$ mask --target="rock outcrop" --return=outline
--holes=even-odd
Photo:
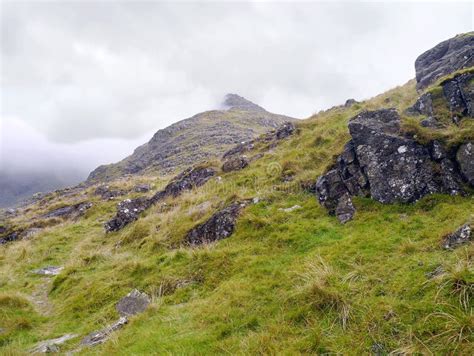
[[[443,247],[446,249],[452,249],[469,242],[471,239],[472,232],[471,228],[469,224],[465,224],[459,228],[454,232],[446,236],[443,241]]]
[[[185,239],[186,243],[192,246],[200,245],[213,242],[219,240],[229,237],[234,231],[237,218],[242,209],[246,206],[246,202],[236,202],[211,216],[208,220],[192,229],[187,234]]]
[[[154,204],[168,197],[176,197],[185,191],[187,191],[205,184],[216,173],[214,169],[207,167],[196,167],[187,169],[176,177],[162,190],[158,192],[150,198],[146,197],[141,197],[134,199],[127,199],[119,203],[117,207],[117,212],[114,218],[113,218],[104,224],[106,232],[118,231],[130,223],[138,219],[139,215]]]
[[[106,232],[117,231],[121,229],[131,222],[137,220],[140,214],[147,209],[152,205],[151,201],[146,197],[140,197],[135,199],[127,199],[120,202],[117,206],[117,211],[116,216],[112,219],[105,223],[105,228]]]
[[[463,68],[474,66],[474,32],[463,34],[440,43],[436,46],[420,55],[415,61],[415,65],[417,84],[417,88],[421,89],[426,87],[434,82],[439,78]]]
[[[335,214],[341,222],[346,222],[351,219],[355,211],[350,197],[355,195],[369,196],[382,203],[402,202],[407,203],[413,202],[428,194],[435,193],[459,194],[462,190],[461,185],[462,179],[458,171],[456,160],[447,157],[446,151],[437,143],[432,143],[430,147],[426,147],[407,137],[400,130],[400,118],[395,109],[384,109],[375,111],[366,111],[351,119],[349,123],[349,130],[352,138],[338,158],[335,167],[319,178],[316,184],[316,190],[319,202],[328,209],[331,214]]]
[[[95,189],[94,193],[95,195],[99,195],[103,200],[111,200],[115,199],[115,198],[126,194],[127,192],[123,190],[119,189],[112,189],[107,185],[101,185]]]
[[[280,126],[276,129],[269,132],[255,139],[248,141],[244,141],[233,147],[229,151],[225,152],[222,158],[228,160],[232,157],[241,156],[245,153],[254,150],[258,143],[265,143],[268,147],[272,147],[277,144],[277,142],[288,137],[292,135],[296,132],[296,126],[291,122],[285,122]]]
[[[84,202],[76,204],[62,207],[51,211],[41,216],[43,218],[51,218],[58,217],[63,218],[74,219],[84,214],[86,210],[92,207],[92,203],[88,202]]]

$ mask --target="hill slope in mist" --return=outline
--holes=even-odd
[[[34,351],[78,352],[85,355],[210,354],[472,354],[474,349],[474,248],[472,233],[474,218],[473,116],[474,66],[464,58],[466,48],[472,50],[473,33],[468,33],[422,56],[427,62],[416,70],[431,68],[442,76],[424,74],[423,88],[417,92],[415,79],[368,100],[338,106],[235,147],[219,159],[211,157],[169,179],[146,169],[134,175],[57,192],[2,218],[0,229],[0,354],[22,354]]]

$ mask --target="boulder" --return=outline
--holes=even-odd
[[[404,202],[413,202],[427,194],[442,191],[435,179],[435,172],[430,157],[429,150],[413,140],[401,136],[400,129],[400,118],[395,109],[384,109],[375,111],[361,113],[349,121],[349,130],[356,149],[356,155],[361,169],[367,177],[370,187],[370,195],[376,200],[383,203]]]
[[[122,317],[125,316],[131,316],[142,312],[146,309],[150,302],[150,299],[147,294],[141,292],[136,289],[134,289],[119,301],[116,306],[116,309]]]
[[[247,158],[243,156],[239,156],[235,157],[232,157],[226,160],[222,166],[222,171],[224,172],[228,172],[240,170],[248,166],[249,162]]]
[[[284,139],[284,138],[288,137],[294,133],[296,129],[294,124],[291,122],[286,122],[277,129],[274,134],[274,138],[278,140]]]
[[[185,240],[187,244],[194,246],[209,243],[229,237],[233,233],[238,215],[243,207],[245,207],[246,203],[236,202],[211,216],[208,220],[189,231],[186,236]]]
[[[436,46],[420,55],[415,61],[415,65],[417,84],[417,88],[421,89],[436,81],[439,78],[454,72],[460,69],[474,66],[474,32],[462,34],[440,43]]]
[[[457,164],[451,160],[446,151],[439,142],[432,142],[427,148],[403,134],[400,128],[400,118],[395,109],[385,109],[381,110],[363,112],[349,120],[349,130],[352,138],[341,153],[332,169],[319,178],[316,183],[316,193],[319,201],[331,214],[336,215],[341,222],[346,222],[352,218],[355,212],[351,196],[369,196],[382,203],[402,202],[407,203],[413,202],[428,194],[435,193],[441,193],[458,194],[462,193],[462,179],[458,171]],[[468,166],[472,161],[464,148],[458,155]]]
[[[443,243],[443,247],[446,249],[452,249],[461,245],[467,243],[471,240],[472,235],[472,231],[470,226],[469,224],[465,224],[459,228],[454,232],[450,234],[445,237]]]
[[[141,197],[134,199],[127,199],[121,202],[117,206],[117,211],[116,216],[104,224],[106,232],[118,231],[124,227],[131,222],[137,220],[140,214],[151,206],[151,201],[146,197]]]
[[[463,177],[468,181],[471,186],[474,186],[474,142],[466,142],[459,147],[456,154],[456,159],[460,167]]]

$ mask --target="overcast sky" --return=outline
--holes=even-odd
[[[474,28],[472,2],[456,3],[331,3],[315,2],[286,3],[276,2],[188,3],[92,1],[1,2],[1,126],[0,169],[7,170],[33,167],[80,168],[84,173],[99,164],[118,160],[147,140],[158,129],[202,111],[218,107],[223,95],[234,91],[273,112],[304,118],[319,110],[343,103],[348,98],[365,99],[414,78],[414,61],[419,54],[445,39]]]

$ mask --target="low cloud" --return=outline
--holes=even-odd
[[[295,3],[195,2],[191,3],[86,1],[82,2],[22,2],[1,3],[1,162],[2,170],[56,169],[78,171],[81,176],[99,164],[118,160],[131,153],[132,148],[145,141],[158,129],[202,111],[216,108],[227,92],[237,93],[274,112],[302,118],[315,112],[343,102],[350,97],[361,100],[403,83],[414,76],[413,62],[418,55],[442,40],[472,29],[472,8],[470,3],[417,3],[305,2]]]

